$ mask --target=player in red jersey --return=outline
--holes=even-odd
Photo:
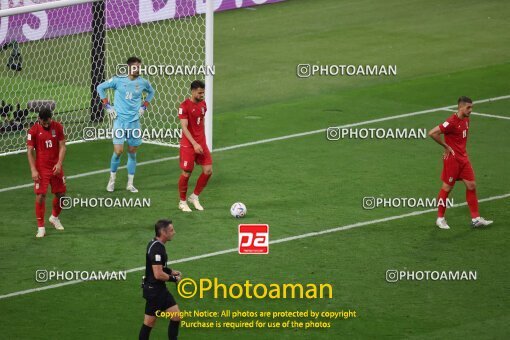
[[[196,163],[202,166],[202,172],[198,179],[196,186],[192,194],[188,197],[188,201],[193,204],[197,210],[204,210],[199,201],[199,196],[212,174],[212,160],[210,152],[207,146],[204,127],[204,120],[207,109],[204,99],[205,85],[202,81],[196,80],[191,83],[191,97],[182,102],[179,108],[179,118],[181,123],[183,135],[180,142],[180,167],[182,170],[179,180],[178,186],[180,196],[179,209],[185,212],[191,212],[186,200],[189,178]]]
[[[442,229],[450,229],[444,217],[446,208],[446,200],[456,181],[462,180],[466,187],[466,200],[471,214],[473,227],[487,226],[493,222],[486,220],[480,216],[478,209],[478,202],[476,191],[475,175],[466,151],[466,147],[469,125],[469,118],[472,111],[473,104],[470,98],[463,96],[458,99],[458,108],[457,112],[448,118],[445,122],[429,131],[429,136],[433,138],[436,142],[445,148],[443,156],[443,168],[441,178],[443,183],[438,198],[438,217],[435,224]],[[440,134],[444,134],[444,143],[441,137]]]
[[[36,195],[35,209],[37,221],[38,231],[36,237],[45,237],[44,219],[45,211],[45,202],[48,185],[51,185],[52,194],[54,194],[52,214],[48,221],[58,230],[65,230],[58,217],[62,209],[59,202],[60,198],[65,195],[66,190],[64,173],[62,166],[66,151],[65,138],[62,124],[51,120],[52,114],[49,109],[44,108],[39,112],[38,121],[31,128],[28,132],[27,139],[27,152],[32,178],[34,181],[34,191]],[[34,158],[34,148],[36,156]]]

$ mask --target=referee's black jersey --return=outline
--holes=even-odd
[[[154,239],[149,242],[147,246],[146,257],[146,269],[145,271],[146,283],[166,289],[165,281],[157,280],[155,277],[152,269],[152,265],[163,265],[163,271],[168,274],[172,272],[167,266],[167,255],[166,250],[164,244],[157,240],[158,239]]]

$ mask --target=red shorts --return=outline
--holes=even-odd
[[[441,176],[441,180],[446,184],[452,186],[454,185],[456,181],[461,180],[474,181],[475,177],[474,172],[469,159],[463,160],[459,160],[454,157],[451,154],[447,159],[443,160],[443,168]]]
[[[180,168],[185,171],[192,172],[195,163],[199,165],[212,165],[212,158],[209,150],[207,145],[201,145],[203,149],[203,154],[196,154],[192,146],[186,146],[180,145]]]
[[[34,184],[34,190],[35,194],[47,194],[48,185],[51,185],[51,191],[53,194],[60,193],[66,193],[65,177],[63,169],[58,175],[53,175],[52,171],[47,170],[39,172],[40,180]]]

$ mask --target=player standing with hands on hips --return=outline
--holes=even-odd
[[[165,243],[174,239],[175,231],[171,220],[159,220],[155,225],[155,231],[156,237],[148,243],[146,253],[146,264],[145,275],[142,282],[143,296],[146,300],[144,321],[139,333],[139,340],[144,340],[149,339],[150,333],[155,324],[157,319],[156,312],[167,312],[172,314],[168,328],[168,338],[171,340],[177,340],[178,333],[180,322],[180,311],[174,298],[168,290],[166,286],[166,282],[179,282],[181,278],[181,273],[167,267],[167,255],[165,247]]]
[[[429,136],[432,138],[445,149],[443,156],[443,168],[441,178],[443,183],[438,198],[438,217],[435,224],[442,229],[450,229],[444,217],[446,209],[446,200],[456,181],[462,180],[466,187],[466,200],[471,214],[473,227],[480,227],[489,225],[494,222],[481,218],[478,209],[478,201],[476,191],[476,186],[474,172],[467,154],[466,147],[469,125],[469,118],[472,111],[473,104],[470,98],[463,96],[458,99],[458,111],[448,118],[445,122],[429,131]],[[444,134],[444,143],[441,137],[440,134]]]
[[[196,186],[192,194],[188,197],[188,201],[194,205],[195,209],[202,211],[204,210],[199,201],[199,195],[207,184],[212,174],[212,158],[206,140],[204,125],[204,121],[207,108],[204,100],[205,90],[205,85],[203,81],[196,80],[191,83],[191,97],[182,102],[179,108],[179,118],[181,123],[183,135],[180,142],[180,167],[182,171],[179,179],[178,186],[180,198],[178,208],[184,212],[191,212],[186,200],[189,179],[196,163],[202,166],[202,172],[197,181]]]
[[[155,92],[149,81],[139,76],[140,74],[141,60],[136,57],[131,57],[127,60],[128,70],[127,77],[115,76],[107,81],[100,84],[97,88],[98,93],[108,114],[113,121],[113,137],[114,151],[111,159],[110,168],[110,178],[107,187],[107,191],[113,192],[115,187],[116,173],[120,163],[120,158],[123,152],[124,142],[127,141],[128,147],[128,159],[127,163],[128,177],[127,190],[134,193],[138,192],[133,183],[136,166],[136,156],[137,148],[142,144],[140,118],[146,111],[150,101],[153,99]],[[106,96],[106,89],[114,89],[114,106],[112,107]],[[142,104],[142,97],[143,92],[148,93]]]
[[[60,198],[65,196],[66,189],[64,172],[62,167],[66,152],[65,137],[62,124],[52,120],[52,113],[50,109],[42,108],[39,113],[37,122],[29,129],[27,136],[27,155],[33,181],[36,198],[35,208],[38,230],[36,237],[40,238],[45,236],[44,218],[45,214],[45,202],[48,185],[51,185],[52,194],[54,194],[52,214],[48,221],[58,230],[65,230],[58,217],[62,209],[60,205]],[[34,148],[37,156],[34,159]]]

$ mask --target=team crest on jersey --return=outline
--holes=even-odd
[[[205,115],[205,108],[203,107],[201,108],[202,114],[203,115]]]
[[[137,83],[135,87],[135,92],[140,92],[140,87]]]
[[[449,180],[449,182],[453,182],[453,177],[450,177]]]
[[[52,137],[56,137],[56,133],[54,129],[52,129],[51,132]]]

